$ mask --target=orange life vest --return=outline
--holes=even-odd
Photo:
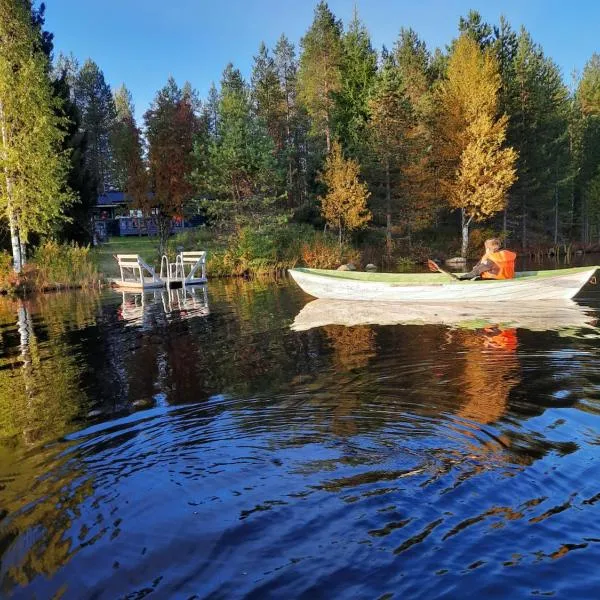
[[[481,276],[484,279],[512,279],[515,275],[515,265],[516,253],[508,250],[499,250],[501,251],[488,253],[484,257],[494,262],[499,267],[499,271],[496,275],[490,272],[483,272]]]
[[[514,352],[518,346],[518,339],[516,329],[508,329],[504,330],[500,330],[498,334],[488,337],[486,341],[489,347],[505,350],[509,352]]]

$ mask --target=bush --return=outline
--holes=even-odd
[[[267,223],[265,224],[243,227],[229,238],[226,245],[226,249],[208,254],[207,269],[209,274],[218,276],[247,274],[254,275],[273,274],[294,266],[299,262],[301,255],[300,251],[303,240],[313,231],[311,227],[304,225]]]
[[[344,243],[341,248],[336,237],[318,232],[314,232],[311,239],[303,244],[301,250],[301,255],[302,261],[306,266],[311,268],[330,269],[336,268],[342,264],[350,262],[360,264],[360,252]]]
[[[207,271],[210,276],[230,276],[275,274],[286,269],[292,268],[298,264],[316,268],[335,268],[345,262],[360,263],[360,252],[345,244],[340,249],[337,237],[316,231],[309,224],[283,223],[270,222],[257,225],[247,225],[241,228],[222,243],[222,249],[209,250],[207,258]],[[196,248],[204,244],[195,244]]]
[[[18,277],[14,272],[12,264],[12,256],[7,252],[3,250],[0,254],[0,290],[5,291],[12,289],[18,284]]]
[[[408,257],[399,257],[396,263],[396,267],[398,272],[411,272],[415,270],[415,262],[412,258]]]
[[[25,275],[28,284],[38,289],[50,289],[64,287],[83,287],[93,285],[98,281],[98,272],[91,258],[89,246],[79,246],[74,243],[68,244],[60,244],[54,241],[48,241],[38,247],[30,264],[26,266]]]

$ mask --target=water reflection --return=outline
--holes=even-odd
[[[494,423],[504,415],[508,407],[509,392],[521,381],[521,370],[517,353],[518,337],[516,328],[485,327],[479,330],[471,331],[462,330],[450,332],[448,335],[458,339],[459,343],[463,348],[464,368],[461,378],[465,401],[457,413],[462,417],[484,424]]]
[[[98,295],[93,293],[85,296],[66,294],[30,301],[3,299],[0,311],[0,329],[2,333],[2,353],[0,357],[0,439],[19,439],[27,445],[33,445],[59,436],[69,429],[71,424],[87,401],[85,394],[82,390],[81,369],[78,356],[72,352],[68,337],[70,331],[93,322],[98,305]]]
[[[159,289],[141,292],[121,291],[122,301],[119,316],[127,325],[147,327],[155,326],[163,317],[168,320],[173,318],[184,319],[206,316],[209,312],[207,285],[166,289]]]
[[[321,299],[317,299],[306,304],[295,318],[292,328],[297,331],[334,324],[349,326],[364,325],[432,324],[466,328],[478,328],[501,325],[507,327],[527,329],[534,331],[576,331],[582,329],[594,330],[598,320],[597,313],[593,307],[581,305],[573,301],[533,303],[517,302],[483,303],[449,303],[445,304],[423,303],[362,302]]]
[[[395,597],[523,596],[560,590],[572,597],[591,597],[600,580],[593,567],[600,556],[594,517],[600,502],[597,484],[600,417],[600,384],[593,310],[570,305],[559,307],[550,329],[543,308],[525,314],[489,314],[479,321],[467,306],[453,323],[442,306],[428,316],[394,312],[394,307],[354,308],[343,313],[317,300],[304,307],[305,296],[284,282],[213,282],[196,291],[195,298],[109,294],[49,296],[29,303],[0,298],[0,554],[0,593],[26,597],[142,597],[154,591],[158,597],[319,597]]]

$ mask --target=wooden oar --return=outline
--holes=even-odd
[[[427,264],[430,270],[435,272],[436,271],[446,275],[460,281],[460,278],[456,275],[452,273],[441,268],[437,263],[430,259],[428,259]]]

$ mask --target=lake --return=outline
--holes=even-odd
[[[24,301],[0,297],[0,594],[16,598],[334,598],[597,597],[600,589],[600,352],[597,302],[544,316],[548,306],[498,322],[465,312],[456,320],[443,309],[406,314],[382,308],[371,324],[351,310],[347,327],[334,306],[314,303],[289,281],[241,281],[211,282],[206,288],[141,295],[105,291],[50,294]]]

